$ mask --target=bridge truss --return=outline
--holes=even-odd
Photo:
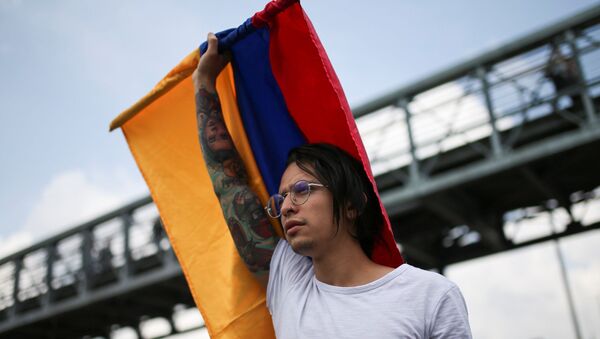
[[[373,167],[382,198],[390,216],[396,238],[406,259],[414,265],[441,271],[450,264],[600,228],[599,213],[582,213],[600,210],[600,117],[598,113],[600,90],[600,5],[545,29],[374,100],[353,110]],[[147,197],[0,260],[0,338],[77,338],[96,336],[110,337],[115,328],[127,326],[139,331],[144,320],[159,317],[167,320],[173,333],[190,330],[177,325],[174,315],[177,310],[193,307],[193,301],[151,199]],[[543,234],[523,240],[511,234],[510,229],[528,219],[561,214],[563,222]],[[565,81],[553,70],[563,68],[570,72]]]

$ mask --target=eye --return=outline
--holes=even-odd
[[[307,194],[309,190],[309,186],[310,187],[308,182],[303,180],[300,180],[293,185],[292,189],[295,195],[300,195]]]

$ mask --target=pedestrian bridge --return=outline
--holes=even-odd
[[[582,13],[374,100],[353,110],[376,176],[382,199],[389,213],[397,240],[407,260],[414,265],[441,271],[449,264],[600,228],[600,220],[577,212],[582,207],[599,209],[600,197],[600,5]],[[193,301],[151,199],[147,197],[0,260],[0,338],[58,338],[109,337],[117,327],[130,327],[141,334],[141,325],[148,319],[163,318],[173,334],[190,330],[177,322],[177,311],[193,307]],[[520,240],[510,229],[529,219],[545,214],[554,215],[558,210],[564,215],[563,221],[539,236]]]

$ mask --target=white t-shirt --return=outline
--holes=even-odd
[[[381,278],[365,285],[350,287],[337,287],[320,282],[315,277],[311,259],[294,253],[286,240],[280,240],[272,257],[267,292],[267,305],[272,315],[276,335],[278,339],[299,338],[379,338],[471,338],[466,306],[463,298],[457,286],[441,275],[404,264]]]

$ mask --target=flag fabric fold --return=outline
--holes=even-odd
[[[111,129],[121,127],[134,157],[149,187],[197,305],[212,338],[274,337],[270,316],[265,305],[265,291],[253,278],[237,253],[213,191],[203,160],[198,138],[193,89],[191,76],[202,50],[206,48],[205,42],[199,50],[189,55],[178,65],[144,98],[113,121]],[[217,33],[219,47],[231,51],[232,61],[218,77],[217,88],[226,125],[249,173],[251,186],[264,204],[269,195],[276,192],[285,167],[285,160],[290,149],[305,143],[325,142],[337,145],[361,161],[375,186],[368,160],[352,115],[340,84],[312,25],[297,0],[273,1],[238,28]],[[393,267],[402,264],[402,258],[395,244],[387,216],[380,202],[385,222],[381,241],[376,244],[372,258],[376,262]],[[273,226],[280,232],[280,227],[276,221]]]

